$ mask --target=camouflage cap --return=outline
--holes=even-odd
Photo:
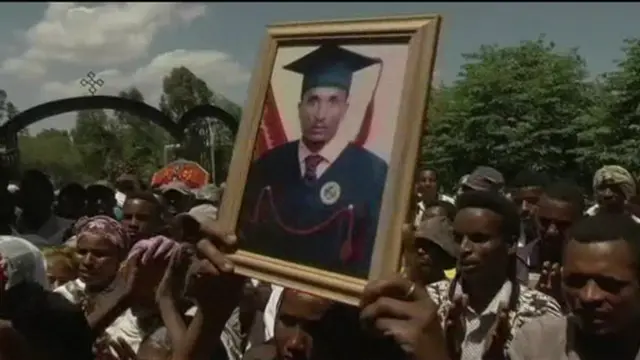
[[[486,166],[478,166],[467,178],[464,182],[464,184],[474,190],[481,191],[497,191],[503,188],[505,183],[503,175],[499,171],[494,168]]]
[[[459,245],[455,243],[454,238],[452,225],[448,218],[444,216],[436,216],[423,221],[418,227],[415,234],[415,237],[425,239],[435,244],[456,260],[459,256],[460,249]]]

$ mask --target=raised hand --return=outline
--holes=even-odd
[[[400,277],[395,277],[390,279],[371,282],[366,286],[361,301],[361,320],[367,325],[386,337],[393,339],[409,359],[419,360],[427,359],[438,360],[449,359],[446,348],[444,337],[437,312],[438,307],[429,296],[426,289]]]
[[[140,256],[140,260],[143,265],[154,259],[168,259],[171,257],[172,253],[178,246],[177,242],[171,239],[161,235],[139,241],[138,240],[129,253],[127,260],[133,257]]]
[[[190,259],[194,257],[195,255],[192,247],[182,245],[173,251],[169,263],[166,268],[164,275],[156,290],[156,301],[159,303],[165,300],[174,301],[180,296],[184,288],[184,282]]]
[[[536,290],[540,291],[552,297],[561,303],[562,298],[561,287],[562,280],[561,277],[561,266],[557,263],[552,263],[547,261],[543,263],[541,275],[536,286]]]
[[[201,304],[208,303],[203,300],[215,297],[217,302],[223,301],[218,295],[225,294],[224,301],[231,303],[235,302],[234,307],[241,296],[245,278],[234,274],[234,266],[232,261],[228,258],[227,254],[235,249],[237,240],[235,235],[224,234],[219,228],[216,222],[197,223],[197,228],[189,219],[194,220],[187,215],[180,215],[176,218],[182,225],[184,239],[189,243],[188,247],[198,254],[199,258],[193,258],[186,275],[185,294]]]

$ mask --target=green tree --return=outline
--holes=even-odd
[[[117,111],[114,113],[115,119],[113,131],[119,135],[123,145],[123,156],[124,160],[128,166],[136,170],[139,176],[143,178],[148,178],[162,166],[163,147],[166,142],[167,135],[165,130],[151,122],[150,119],[142,119],[128,112],[123,112]],[[119,96],[128,99],[144,102],[144,98],[141,92],[137,88],[133,87],[119,93]]]
[[[7,119],[6,113],[7,99],[7,93],[4,89],[0,89],[0,123],[4,123]]]
[[[479,165],[490,165],[499,169],[508,177],[525,167],[558,175],[573,175],[579,170],[573,151],[577,145],[576,124],[592,104],[591,87],[587,80],[586,64],[575,49],[565,53],[556,51],[554,44],[541,37],[535,41],[526,41],[516,46],[502,47],[494,46],[483,46],[475,53],[463,55],[467,62],[462,68],[458,79],[451,88],[440,89],[433,102],[438,108],[428,126],[423,155],[426,163],[440,170],[450,185],[462,175]]]
[[[19,151],[15,148],[19,146],[16,142],[18,140],[16,136],[11,136],[0,139],[0,163],[0,167],[2,167],[2,171],[7,172],[11,178],[15,178],[19,177],[20,166],[19,155]],[[8,99],[8,95],[6,91],[0,88],[0,126],[18,114],[18,110],[12,102],[7,100]],[[27,130],[25,129],[20,132],[22,134],[27,134]]]
[[[19,145],[22,167],[26,169],[33,168],[39,169],[50,175],[55,183],[59,184],[71,181],[81,181],[88,180],[83,176],[82,165],[82,158],[76,147],[73,143],[69,132],[65,130],[51,129],[47,129],[40,132],[36,136],[22,135],[19,138]]]
[[[163,79],[163,93],[160,100],[160,109],[167,114],[176,122],[189,110],[198,105],[210,104],[213,94],[205,82],[194,74],[187,68],[183,66],[177,68],[173,68],[170,73]],[[208,124],[206,119],[198,119],[195,123],[189,124],[186,130],[186,137],[181,149],[177,152],[179,156],[198,162],[207,168],[210,168],[208,152],[206,144],[208,136]]]
[[[160,101],[160,109],[176,121],[189,110],[197,105],[210,104],[219,106],[239,120],[241,115],[241,107],[219,94],[211,90],[205,82],[194,74],[185,66],[173,69],[163,80],[163,94]],[[216,142],[214,148],[216,168],[220,173],[219,180],[226,175],[233,141],[233,137],[228,129],[214,119],[198,119],[195,124],[190,124],[186,133],[186,140],[181,155],[188,159],[196,161],[211,171],[210,129],[214,131]]]
[[[165,76],[163,80],[163,94],[160,100],[160,109],[166,113],[173,119],[177,121],[179,118],[192,108],[198,105],[211,103],[213,93],[204,81],[191,72],[188,68],[182,66],[177,68],[173,68],[169,75]]]
[[[640,143],[640,38],[625,40],[623,50],[624,56],[623,60],[619,61],[615,71],[604,74],[595,88],[596,104],[590,108],[589,113],[583,118],[579,134],[580,146],[578,150],[578,160],[593,171],[603,165],[610,164],[619,164],[632,171],[640,170],[640,159],[637,154]]]
[[[214,119],[213,126],[213,130],[215,134],[215,165],[216,181],[219,183],[224,182],[227,176],[235,139],[234,135],[229,128],[220,121]],[[236,125],[240,123],[242,115],[242,107],[220,94],[214,91],[212,104],[220,107],[232,116],[236,123]]]
[[[0,124],[4,124],[7,121],[13,117],[18,114],[18,110],[16,106],[10,101],[8,101],[8,95],[6,91],[0,88]]]
[[[73,142],[81,155],[84,172],[87,176],[93,180],[104,179],[113,180],[119,175],[118,170],[122,167],[122,163],[124,156],[122,142],[114,128],[113,120],[109,118],[104,110],[86,110],[77,112],[76,125],[71,134]]]

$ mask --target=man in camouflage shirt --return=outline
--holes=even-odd
[[[457,201],[458,210],[454,223],[454,238],[460,245],[460,256],[457,277],[452,281],[444,280],[427,286],[430,294],[439,307],[439,314],[442,320],[450,353],[453,359],[467,360],[489,359],[494,360],[504,358],[507,346],[519,328],[530,320],[547,314],[551,316],[561,317],[560,307],[555,300],[535,290],[529,289],[519,284],[515,275],[515,246],[520,233],[520,223],[517,210],[511,202],[499,193],[490,191],[473,191],[462,194]]]

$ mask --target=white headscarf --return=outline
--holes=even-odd
[[[190,215],[196,220],[200,223],[214,222],[217,218],[218,213],[218,209],[214,205],[208,204],[200,204],[190,209],[188,213]]]
[[[37,283],[47,290],[49,286],[46,269],[46,263],[43,255],[38,248],[27,241],[21,238],[14,236],[0,236],[0,272],[7,280],[5,286],[5,291],[15,286],[27,281]]]

